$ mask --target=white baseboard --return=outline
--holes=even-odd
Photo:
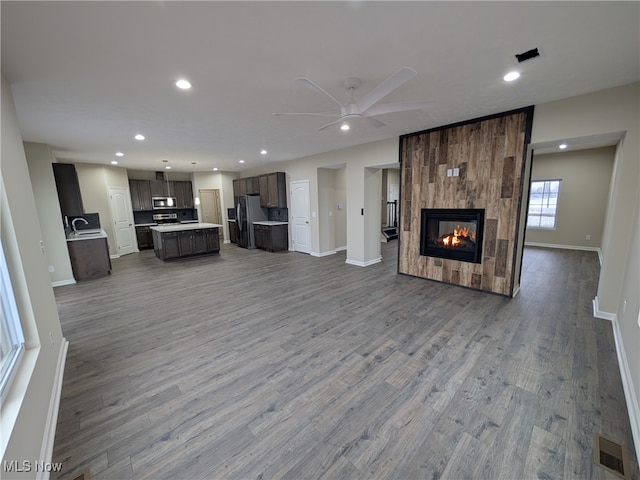
[[[352,265],[356,266],[365,267],[375,264],[379,263],[382,261],[382,257],[380,257],[364,262],[348,259],[344,263]]]
[[[633,440],[637,458],[640,458],[640,405],[637,398],[624,347],[622,332],[621,332],[616,314],[599,310],[597,296],[593,301],[594,317],[611,321],[620,373],[622,381]]]
[[[602,267],[602,253],[600,247],[578,246],[573,245],[553,244],[544,243],[536,242],[525,242],[524,245],[527,246],[546,248],[551,248],[564,249],[586,251],[593,251],[597,252],[600,265]]]
[[[520,284],[517,284],[514,288],[512,295],[512,298],[515,298],[518,294],[520,290]]]
[[[336,253],[337,252],[341,251],[345,251],[347,250],[347,246],[341,246],[343,247],[339,247],[335,248]]]
[[[111,254],[110,257],[110,259],[115,259],[120,258],[120,255],[118,254]],[[138,252],[139,254],[139,251]]]
[[[69,343],[64,337],[59,351],[55,378],[51,394],[42,445],[40,455],[40,461],[47,462],[51,462],[52,458],[61,395],[66,359]],[[49,479],[50,473],[43,469],[37,470],[36,480],[45,480]]]
[[[316,257],[321,257],[328,256],[336,254],[336,250],[329,250],[331,251],[321,252],[311,252],[310,255]]]
[[[74,279],[66,279],[68,280],[63,280],[52,282],[52,287],[57,287],[67,285],[71,285],[76,283],[76,280]]]

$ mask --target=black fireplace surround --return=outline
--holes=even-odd
[[[421,209],[421,226],[420,255],[463,261],[473,263],[481,263],[482,257],[482,241],[484,225],[484,209]]]

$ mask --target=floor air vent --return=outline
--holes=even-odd
[[[628,480],[630,477],[627,468],[628,460],[625,448],[621,445],[595,433],[594,440],[594,463],[602,467],[621,478]]]

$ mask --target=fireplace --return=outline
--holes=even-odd
[[[420,255],[436,257],[475,263],[481,263],[482,255],[482,241],[484,218],[484,209],[421,209],[421,218]]]

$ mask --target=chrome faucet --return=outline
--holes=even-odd
[[[77,233],[76,222],[80,220],[86,224],[90,223],[85,219],[81,217],[76,217],[78,218],[73,219],[72,223],[72,227],[75,233]]]

